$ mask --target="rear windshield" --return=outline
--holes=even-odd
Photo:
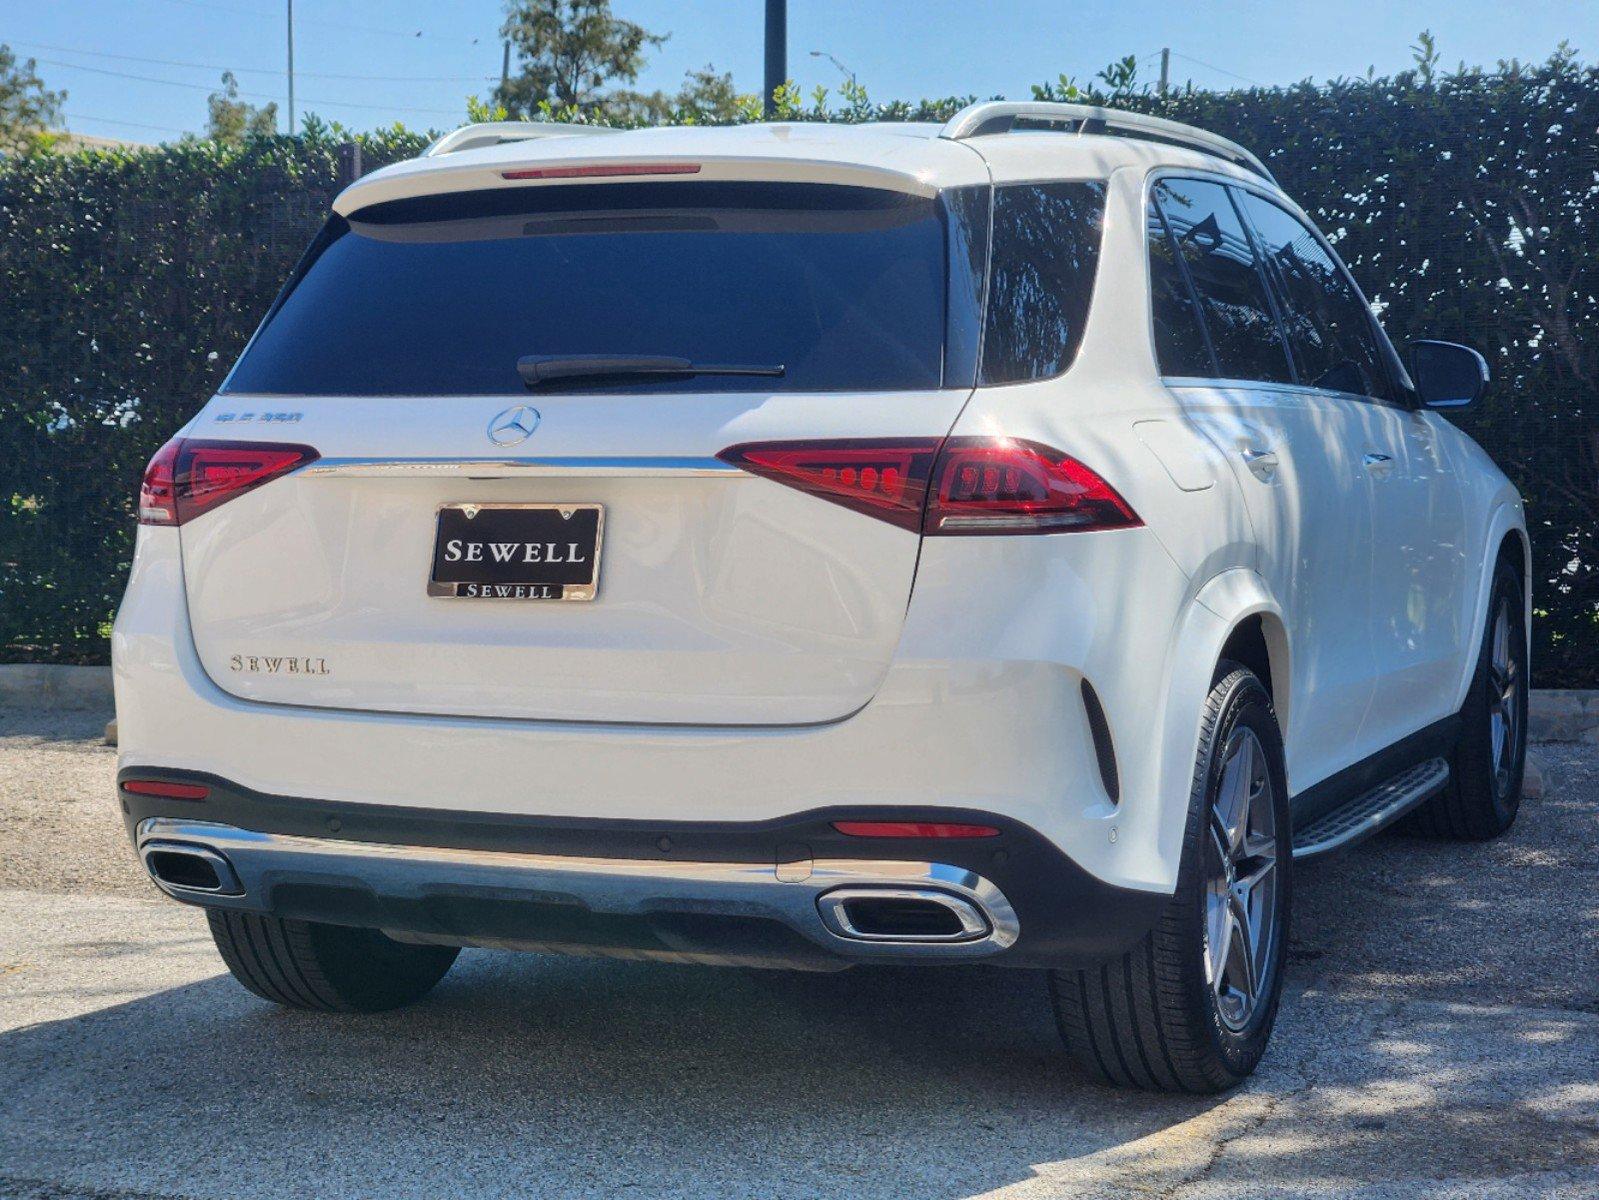
[[[935,199],[873,189],[814,184],[679,182],[531,187],[391,202],[330,222],[223,388],[237,393],[359,395],[523,393],[516,361],[528,355],[673,356],[700,363],[782,366],[781,376],[710,375],[563,381],[558,389],[649,391],[858,391],[931,389],[944,384],[947,254],[944,212]]]

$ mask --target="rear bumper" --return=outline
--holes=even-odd
[[[830,822],[844,813],[820,811],[769,822],[709,823],[544,819],[348,804],[256,794],[213,776],[136,767],[121,775],[203,785],[210,793],[200,801],[119,793],[129,831],[158,886],[176,900],[211,907],[382,929],[404,940],[750,965],[827,969],[867,962],[990,962],[1021,966],[1085,965],[1120,953],[1137,941],[1158,917],[1165,897],[1099,883],[1034,830],[1002,816],[965,810],[925,810],[911,818],[992,824],[1000,834],[982,839],[859,839],[838,834]],[[889,898],[948,914],[951,928],[930,934],[876,933],[850,917],[855,900]],[[198,854],[216,878],[185,882],[163,866],[162,855]],[[851,817],[881,815],[851,808]]]
[[[1168,897],[1175,886],[1194,741],[1185,715],[1170,738],[1168,666],[1179,654],[1148,633],[1181,604],[1186,582],[1144,529],[1048,539],[952,538],[926,548],[896,656],[873,700],[846,719],[810,726],[632,725],[433,716],[256,703],[218,689],[197,658],[189,623],[176,529],[141,526],[133,572],[112,636],[121,766],[179,768],[232,781],[259,794],[317,797],[374,809],[445,810],[461,818],[668,820],[718,825],[780,821],[810,809],[966,809],[1002,814],[1031,828],[1105,885]],[[1120,803],[1106,794],[1079,686],[1087,678],[1100,694],[1119,761]],[[972,588],[975,579],[1006,579],[1006,587]]]

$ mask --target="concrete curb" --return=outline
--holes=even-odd
[[[48,664],[0,664],[0,705],[33,708],[52,708],[66,710],[106,709],[113,706],[111,668],[102,666],[79,666]]]
[[[1530,695],[1528,729],[1529,738],[1533,741],[1599,741],[1599,690],[1575,689],[1534,689]]]

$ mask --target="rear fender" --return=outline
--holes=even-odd
[[[1234,630],[1246,619],[1261,614],[1273,675],[1272,685],[1286,742],[1290,713],[1287,646],[1281,609],[1257,572],[1239,568],[1216,575],[1201,588],[1179,622],[1171,648],[1161,730],[1158,805],[1160,809],[1156,853],[1166,879],[1175,887],[1200,735],[1201,718],[1224,647]]]

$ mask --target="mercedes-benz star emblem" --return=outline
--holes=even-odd
[[[514,445],[524,441],[533,434],[540,424],[541,416],[538,410],[525,404],[502,411],[490,420],[486,434],[494,444],[504,447]]]

